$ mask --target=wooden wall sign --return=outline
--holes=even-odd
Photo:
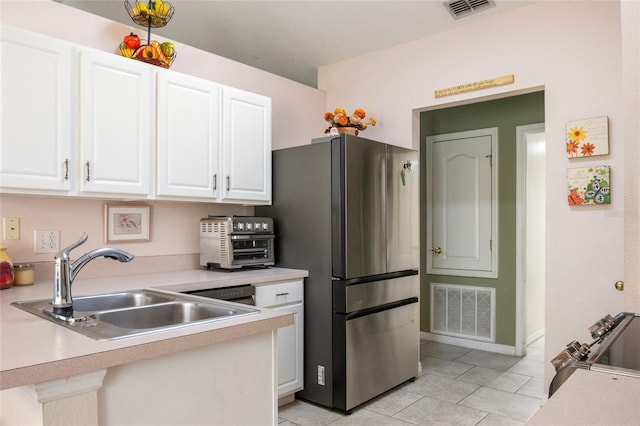
[[[483,80],[470,83],[433,91],[435,98],[439,98],[447,96],[475,91],[498,86],[510,84],[514,84],[514,74]]]

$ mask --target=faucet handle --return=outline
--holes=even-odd
[[[67,247],[61,250],[55,255],[55,259],[64,259],[68,260],[70,256],[70,252],[74,249],[86,242],[88,238],[88,233],[84,232],[80,239],[74,243]]]

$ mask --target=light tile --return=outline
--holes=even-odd
[[[406,384],[404,388],[383,394],[363,406],[368,410],[384,415],[391,416],[395,414],[423,397],[423,395],[405,390]]]
[[[425,397],[395,415],[394,417],[417,425],[475,425],[485,417],[487,413],[482,411],[426,397]]]
[[[344,416],[342,414],[311,404],[296,400],[289,404],[283,406],[279,408],[279,417],[300,426],[325,426]]]
[[[345,416],[330,424],[333,426],[361,426],[365,425],[380,426],[410,426],[411,424],[399,419],[377,413],[363,408],[355,411],[350,415]]]
[[[477,350],[473,350],[458,358],[456,361],[497,370],[507,370],[523,358],[510,355],[500,354]]]
[[[474,384],[462,382],[448,377],[431,374],[426,374],[419,377],[413,382],[405,385],[404,390],[443,401],[452,403],[456,403],[462,400],[476,390],[478,386]]]
[[[498,370],[477,366],[459,376],[457,380],[478,385],[479,386],[485,386],[509,392],[514,392],[520,388],[530,380],[531,377]]]
[[[544,378],[544,363],[540,361],[536,361],[527,359],[522,359],[515,364],[506,371],[513,373],[525,375],[538,378]]]
[[[500,416],[494,414],[490,414],[484,418],[477,426],[524,426],[525,424],[524,422],[509,418]]]
[[[423,374],[434,374],[449,377],[456,377],[473,367],[473,365],[471,365],[455,361],[451,361],[427,356],[421,359],[422,364]]]
[[[516,393],[540,399],[547,400],[547,390],[544,385],[544,379],[542,378],[532,377],[529,381],[516,391]]]
[[[486,387],[482,387],[459,403],[460,405],[484,411],[525,422],[540,408],[542,401],[528,396],[515,394]]]
[[[443,359],[454,360],[459,357],[470,351],[471,349],[458,346],[450,345],[437,342],[427,341],[423,341],[420,347],[421,358],[427,356]]]
[[[538,347],[534,348],[528,347],[527,350],[526,355],[524,359],[543,362],[544,360],[544,347]]]

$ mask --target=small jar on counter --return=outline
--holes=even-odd
[[[29,264],[14,264],[14,286],[25,286],[34,284],[35,274],[34,270],[33,265]]]
[[[12,287],[14,279],[14,270],[13,263],[11,259],[6,252],[7,248],[4,246],[0,246],[0,289],[7,289]]]

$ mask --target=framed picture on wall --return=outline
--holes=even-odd
[[[567,122],[566,127],[566,150],[568,158],[578,158],[605,155],[609,154],[608,129],[608,118],[605,116],[595,118],[579,120]]]
[[[122,241],[127,241],[131,242],[138,241],[150,241],[150,206],[118,205],[113,205],[105,204],[104,213],[105,235],[105,242]]]
[[[568,195],[568,204],[572,206],[579,205],[605,205],[611,203],[610,184],[610,168],[608,165],[596,166],[567,169]]]

